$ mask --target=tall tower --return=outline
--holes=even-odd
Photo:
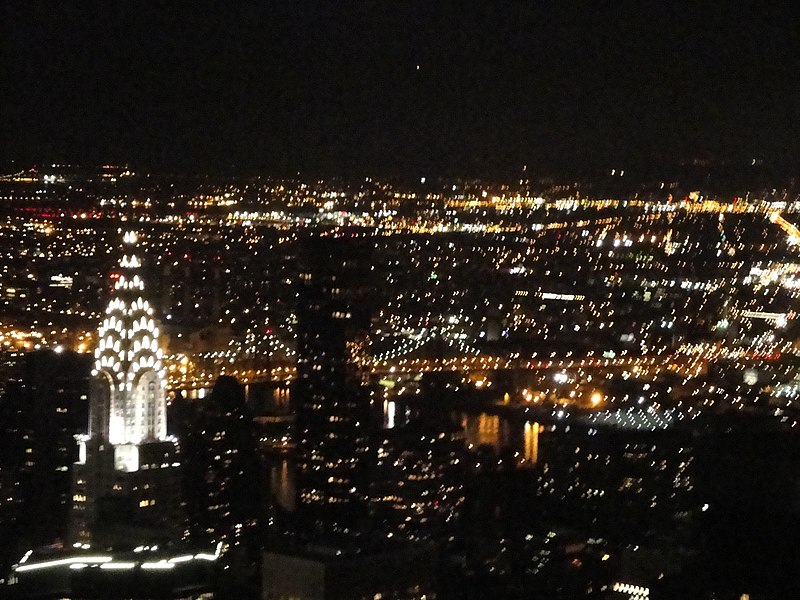
[[[135,253],[136,233],[126,232],[123,238],[125,250],[115,277],[114,293],[98,331],[90,399],[89,433],[79,437],[80,457],[73,470],[73,500],[72,537],[79,542],[100,539],[107,543],[126,542],[168,532],[178,521],[177,443],[167,437],[164,370],[154,310],[144,295],[144,283],[139,271],[142,263]]]
[[[299,280],[297,314],[298,353],[297,378],[294,391],[296,403],[296,429],[298,453],[298,500],[297,513],[302,523],[302,534],[318,542],[325,538],[356,533],[366,517],[368,492],[366,479],[369,461],[369,393],[362,384],[361,373],[352,360],[352,343],[369,325],[368,315],[362,314],[366,305],[364,287],[368,282],[361,272],[364,265],[369,265],[369,249],[326,239],[310,239],[305,241],[298,258]]]
[[[132,252],[137,236],[129,231],[124,237],[127,251],[121,261],[118,276],[114,285],[115,295],[106,308],[106,315],[98,331],[99,345],[95,351],[95,365],[93,375],[100,378],[101,397],[92,399],[93,416],[99,417],[97,425],[112,445],[116,446],[115,456],[116,468],[137,469],[135,447],[144,442],[166,440],[166,417],[164,369],[161,362],[162,352],[158,344],[159,330],[154,321],[154,310],[143,296],[144,284],[138,272],[141,264],[138,257]]]

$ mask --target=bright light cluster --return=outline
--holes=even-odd
[[[166,435],[166,423],[164,390],[166,383],[159,338],[160,333],[153,317],[155,312],[147,300],[142,297],[144,282],[137,272],[142,262],[133,254],[125,254],[120,264],[121,272],[115,283],[115,296],[109,303],[105,311],[105,317],[98,331],[93,375],[105,376],[110,387],[109,441],[113,444],[137,444],[147,439],[163,440]],[[123,238],[128,245],[136,242],[136,235],[129,231]]]
[[[16,572],[23,572],[66,567],[72,570],[80,570],[93,566],[98,566],[103,570],[130,570],[139,567],[146,570],[171,570],[178,564],[193,561],[215,561],[220,557],[222,546],[219,542],[213,553],[203,552],[192,554],[179,555],[168,558],[164,557],[157,560],[115,560],[114,555],[85,555],[81,554],[36,562],[27,562],[33,551],[28,551],[13,569]]]
[[[624,594],[630,594],[629,598],[632,600],[649,600],[649,588],[632,584],[620,583],[613,583],[612,591]]]

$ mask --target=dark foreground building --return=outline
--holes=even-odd
[[[298,277],[297,334],[298,342],[297,379],[294,392],[296,403],[296,434],[298,461],[298,531],[301,537],[318,540],[322,537],[349,535],[361,528],[367,515],[370,411],[368,390],[362,385],[361,374],[354,360],[356,339],[369,327],[369,316],[362,301],[367,295],[365,271],[369,264],[369,249],[357,244],[345,244],[324,238],[312,238],[301,248],[298,260]]]
[[[24,354],[6,353],[1,360],[5,389],[0,392],[0,539],[3,543],[0,549],[0,569],[6,568],[30,546],[57,544],[66,538],[72,496],[70,470],[79,453],[73,438],[86,429],[90,362],[88,357],[70,352],[41,350]]]
[[[317,548],[294,553],[265,553],[263,573],[263,600],[363,600],[388,599],[401,600],[422,599],[431,600],[435,598],[433,579],[433,556],[420,550],[385,549],[379,552],[346,553]]]

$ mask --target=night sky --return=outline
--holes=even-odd
[[[753,157],[795,165],[800,154],[800,30],[790,16],[754,2],[721,9],[684,2],[335,2],[5,2],[1,11],[0,162],[5,168],[39,162],[101,163],[111,161],[190,171],[236,169],[274,173],[407,175],[412,174],[493,176],[517,173],[525,163],[533,172],[628,165],[655,165],[697,158],[736,161]]]

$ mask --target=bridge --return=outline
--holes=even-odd
[[[704,355],[691,355],[683,353],[622,356],[611,358],[588,356],[577,357],[554,356],[542,357],[512,353],[506,355],[475,353],[446,357],[414,357],[410,351],[406,356],[400,356],[390,359],[365,358],[359,365],[374,378],[396,378],[424,373],[446,372],[470,374],[487,374],[500,371],[523,372],[555,370],[576,370],[627,371],[632,377],[650,377],[669,372],[685,377],[694,377],[703,372],[709,357]],[[190,368],[176,373],[173,366],[168,363],[168,373],[179,376],[170,378],[170,389],[201,389],[210,387],[218,376],[224,374],[233,376],[245,384],[264,382],[290,382],[296,377],[296,369],[293,362],[263,360],[252,358],[233,357],[226,354],[214,353],[218,356],[207,357],[204,362],[192,363]]]

